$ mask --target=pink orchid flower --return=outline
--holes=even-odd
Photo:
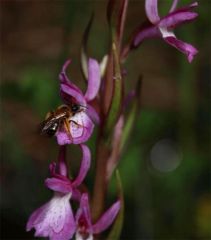
[[[66,70],[69,64],[70,64],[70,60],[66,61],[59,76],[60,80],[60,94],[63,101],[67,106],[73,103],[77,105],[82,109],[71,117],[70,122],[69,132],[71,133],[71,138],[68,134],[66,130],[60,129],[56,132],[57,141],[59,145],[72,144],[78,144],[86,142],[90,137],[93,131],[94,126],[94,122],[99,124],[99,117],[97,113],[93,107],[88,103],[94,100],[98,93],[100,86],[101,79],[100,74],[100,67],[96,60],[92,59],[89,59],[88,64],[88,86],[86,91],[84,95],[81,90],[74,84],[69,80],[66,74]]]
[[[137,47],[144,40],[148,38],[157,37],[161,37],[166,42],[170,45],[174,47],[186,55],[189,62],[191,62],[196,54],[198,53],[198,50],[190,44],[178,39],[177,38],[172,30],[180,25],[194,20],[198,16],[199,15],[191,10],[199,5],[195,2],[185,7],[181,8],[175,10],[178,0],[174,0],[170,9],[169,13],[165,16],[161,18],[158,13],[158,0],[145,0],[145,8],[146,14],[150,22],[151,23],[146,23],[142,24],[136,32],[132,43],[133,47]]]
[[[83,181],[90,167],[90,161],[91,157],[89,148],[85,145],[80,145],[83,155],[80,169],[78,175],[75,180],[71,181],[67,176],[67,168],[64,160],[65,156],[64,151],[64,146],[61,147],[59,159],[59,173],[56,173],[56,164],[54,163],[50,165],[51,178],[46,178],[45,184],[48,188],[54,191],[54,195],[51,200],[33,212],[29,219],[27,223],[26,230],[29,231],[33,228],[35,229],[35,237],[49,237],[50,240],[67,240],[71,239],[74,234],[76,230],[76,224],[72,209],[70,204],[70,200],[72,197],[76,198],[81,198],[80,193],[77,188]]]

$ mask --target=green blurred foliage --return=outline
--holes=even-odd
[[[56,102],[55,97],[55,92],[58,91],[58,82],[55,80],[53,81],[54,78],[51,73],[48,72],[42,69],[36,68],[29,68],[22,74],[24,75],[20,78],[22,79],[19,86],[21,95],[23,95],[25,100],[29,101],[27,102],[31,105],[30,107],[32,108],[40,114],[42,114],[46,113],[46,109],[51,109],[56,106],[55,105]]]

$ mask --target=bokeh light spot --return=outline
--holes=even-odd
[[[180,165],[182,158],[182,153],[177,145],[173,140],[169,139],[161,139],[163,140],[159,140],[152,148],[150,154],[150,160],[153,167],[154,168],[159,171],[162,172],[169,172],[173,171]]]

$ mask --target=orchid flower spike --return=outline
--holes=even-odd
[[[102,232],[108,228],[113,222],[117,215],[120,209],[120,201],[115,202],[101,217],[95,224],[92,224],[91,219],[88,196],[85,192],[81,198],[80,202],[80,206],[76,214],[76,223],[77,227],[76,234],[76,240],[93,240],[93,234],[98,234]]]
[[[59,173],[56,173],[56,164],[54,163],[50,165],[51,178],[46,178],[45,184],[48,188],[54,191],[54,195],[51,200],[33,212],[29,219],[27,223],[26,230],[29,231],[33,228],[35,229],[35,237],[49,237],[50,240],[67,240],[71,239],[74,234],[76,230],[76,224],[72,209],[70,203],[70,199],[73,197],[79,200],[81,196],[79,191],[77,188],[83,181],[90,167],[90,161],[91,157],[89,148],[85,145],[80,145],[83,155],[80,169],[78,175],[75,180],[71,181],[66,175],[67,172],[64,164],[63,153],[60,154],[60,169]],[[61,162],[62,164],[62,171],[61,168]]]
[[[66,61],[59,76],[60,80],[60,94],[62,99],[65,104],[69,105],[73,103],[77,106],[79,106],[82,110],[72,116],[70,120],[69,133],[71,133],[71,138],[66,130],[59,129],[56,134],[58,144],[62,145],[74,143],[72,144],[78,144],[86,142],[90,137],[93,131],[94,126],[94,122],[99,124],[99,117],[97,113],[93,107],[88,103],[93,100],[94,100],[98,93],[100,86],[101,81],[100,72],[100,67],[97,61],[90,58],[88,62],[88,86],[84,95],[81,90],[69,80],[66,74],[66,70],[69,64],[70,64],[70,60]]]
[[[164,17],[160,18],[158,11],[158,0],[145,0],[145,6],[146,14],[151,24],[145,24],[141,25],[139,29],[136,33],[133,42],[133,46],[136,47],[145,39],[153,37],[159,37],[163,38],[165,42],[174,47],[186,55],[189,62],[191,62],[196,54],[199,53],[197,49],[191,45],[181,40],[177,39],[173,31],[173,29],[180,25],[194,20],[197,16],[199,15],[191,10],[199,5],[195,2],[185,7],[175,10],[178,0],[174,0],[168,14]]]

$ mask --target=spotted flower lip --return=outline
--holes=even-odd
[[[93,234],[98,234],[102,232],[108,228],[113,222],[117,215],[120,209],[120,202],[119,200],[112,205],[100,218],[95,224],[92,224],[91,219],[88,196],[87,193],[84,193],[81,198],[80,202],[80,206],[76,214],[76,222],[77,226],[76,235],[76,240],[88,239],[87,240],[93,239]]]
[[[73,116],[71,118],[69,124],[69,128],[70,136],[65,129],[59,129],[56,133],[57,141],[59,145],[74,144],[80,144],[86,142],[90,137],[92,133],[94,128],[94,124],[93,122],[87,113],[83,110],[83,111],[77,113]]]
[[[170,9],[169,13],[164,17],[160,18],[158,11],[158,0],[145,0],[145,6],[146,14],[150,22],[146,24],[146,23],[141,25],[135,35],[133,42],[133,47],[137,47],[144,40],[148,38],[157,37],[162,37],[166,43],[176,48],[187,56],[188,61],[191,62],[196,54],[198,53],[198,50],[190,44],[178,39],[174,34],[173,29],[183,24],[194,20],[198,15],[198,14],[192,11],[195,7],[199,6],[198,5],[197,1],[185,7],[181,8],[175,10],[178,0],[174,0]]]
[[[90,167],[90,163],[91,157],[89,148],[85,145],[80,145],[83,155],[81,165],[78,176],[72,181],[67,177],[67,170],[64,159],[64,146],[61,147],[59,163],[60,167],[59,173],[57,173],[56,168],[57,167],[55,163],[50,165],[51,178],[46,178],[45,184],[48,188],[54,191],[54,195],[51,200],[33,212],[29,219],[27,223],[26,230],[29,231],[33,228],[35,229],[35,237],[49,237],[50,240],[67,240],[71,239],[74,234],[76,230],[76,224],[72,209],[70,203],[70,199],[74,198],[78,200],[81,198],[81,194],[77,188],[83,181]]]
[[[50,240],[70,240],[75,232],[76,226],[75,221],[71,207],[69,201],[71,197],[71,193],[66,194],[62,194],[57,192],[50,201],[45,204],[33,212],[28,221],[27,225],[26,230],[29,231],[33,228],[36,230],[35,235],[37,237],[49,237]]]
[[[60,94],[63,101],[67,105],[73,102],[81,106],[83,110],[75,114],[70,120],[70,128],[71,138],[65,130],[60,130],[56,133],[57,141],[59,145],[72,144],[78,144],[86,142],[92,134],[94,126],[93,122],[98,123],[100,121],[98,113],[95,110],[89,103],[90,101],[94,100],[98,93],[100,86],[101,80],[100,71],[100,67],[98,63],[95,59],[90,58],[88,62],[88,87],[84,95],[81,90],[67,78],[66,70],[71,61],[72,60],[67,60],[63,66],[62,70],[59,76],[60,82]]]

